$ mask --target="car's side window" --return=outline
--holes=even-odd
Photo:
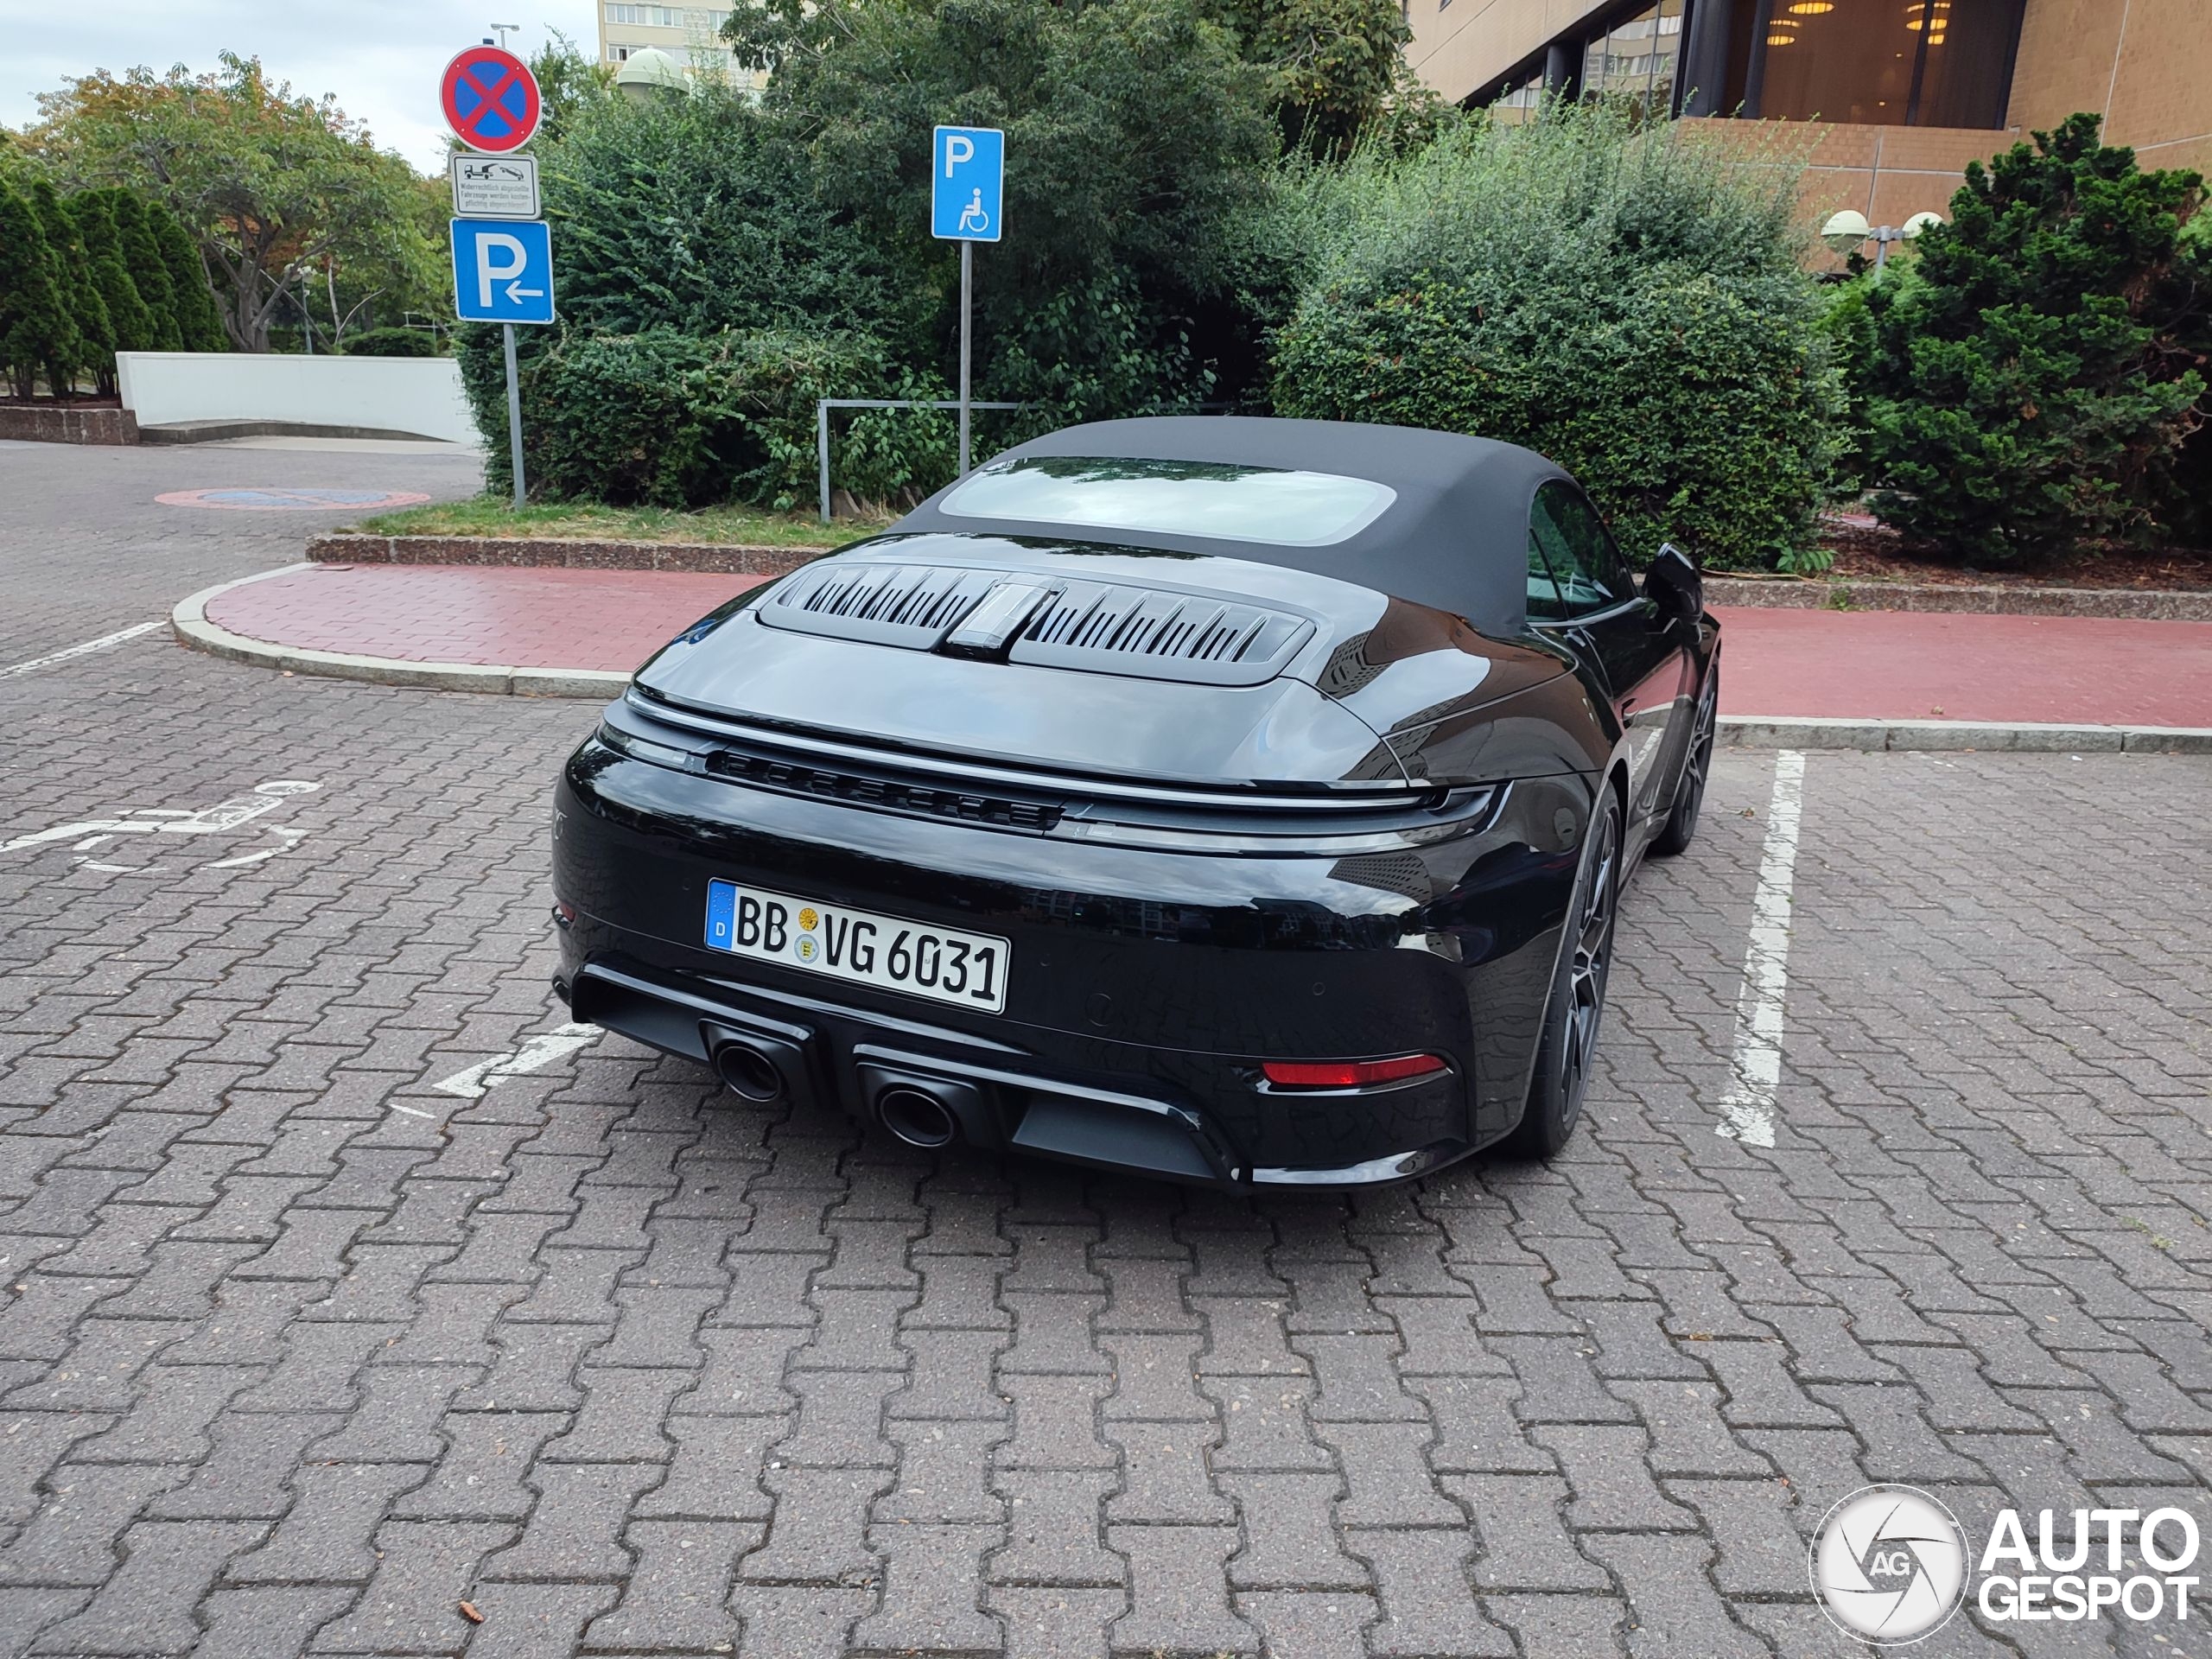
[[[1569,614],[1556,580],[1533,530],[1529,541],[1527,584],[1527,614],[1533,621],[1564,620]]]
[[[1608,608],[1636,596],[1633,580],[1593,506],[1573,487],[1555,479],[1540,486],[1531,514],[1531,536],[1555,573],[1567,615],[1577,615]]]

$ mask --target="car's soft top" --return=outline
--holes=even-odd
[[[1272,537],[1183,534],[1158,526],[1084,525],[1084,539],[1230,556],[1334,576],[1463,616],[1484,634],[1510,639],[1525,628],[1527,550],[1530,505],[1539,484],[1567,474],[1533,451],[1495,441],[1413,428],[1242,416],[1167,416],[1089,423],[1059,430],[1006,451],[989,464],[997,468],[1048,456],[1173,461],[1277,469],[1383,485],[1390,498],[1376,512],[1346,512],[1344,532],[1319,544]],[[992,531],[1065,537],[1074,525],[1069,518],[1029,519],[946,511],[957,483],[930,499],[893,526],[895,531]]]

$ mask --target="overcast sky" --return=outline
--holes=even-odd
[[[498,10],[420,0],[0,0],[0,122],[18,128],[36,118],[35,94],[56,89],[65,79],[103,67],[118,73],[141,64],[160,73],[181,61],[196,73],[213,70],[221,49],[261,57],[272,80],[289,80],[296,93],[334,93],[346,113],[366,122],[379,146],[397,150],[422,171],[442,166],[443,149],[436,93],[438,74],[454,52],[486,36],[492,22],[523,25],[509,42],[528,56],[557,29],[589,53],[596,51],[595,0],[488,0]]]

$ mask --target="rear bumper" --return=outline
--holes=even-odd
[[[562,982],[575,1016],[666,1052],[707,1063],[715,1043],[731,1039],[766,1046],[782,1064],[786,1093],[798,1110],[817,1110],[829,1103],[872,1104],[891,1089],[919,1086],[947,1103],[963,1142],[979,1150],[1019,1152],[1176,1180],[1219,1185],[1367,1185],[1409,1178],[1440,1166],[1474,1149],[1465,1140],[1449,1136],[1339,1166],[1255,1166],[1216,1129],[1205,1110],[1116,1077],[1113,1087],[1075,1080],[1043,1057],[974,1041],[957,1032],[905,1022],[888,1027],[880,1016],[823,1001],[709,982],[677,982],[639,969],[618,957],[592,960]],[[1426,1094],[1426,1103],[1409,1101],[1414,1120],[1458,1116],[1459,1080],[1455,1077],[1386,1092]],[[1363,1111],[1376,1104],[1373,1092],[1357,1097]]]
[[[1580,779],[1517,787],[1480,830],[1414,850],[1350,858],[1236,858],[1071,844],[959,823],[920,822],[677,772],[586,745],[566,769],[556,798],[556,891],[566,908],[561,982],[576,1018],[702,1062],[719,1033],[755,1032],[794,1052],[794,1103],[872,1117],[885,1087],[908,1077],[942,1086],[970,1144],[1222,1185],[1358,1185],[1419,1175],[1498,1137],[1518,1121],[1573,879],[1575,832],[1588,798]],[[992,1015],[708,950],[704,943],[707,882],[716,878],[1010,939],[1014,953],[1004,1014]],[[1415,1052],[1443,1056],[1448,1071],[1380,1089],[1310,1091],[1274,1090],[1259,1071],[1264,1059],[1368,1058]]]

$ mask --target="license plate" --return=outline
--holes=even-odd
[[[704,941],[709,949],[957,1006],[1001,1014],[1011,947],[1005,938],[910,922],[900,918],[747,887],[715,879],[709,881]]]

